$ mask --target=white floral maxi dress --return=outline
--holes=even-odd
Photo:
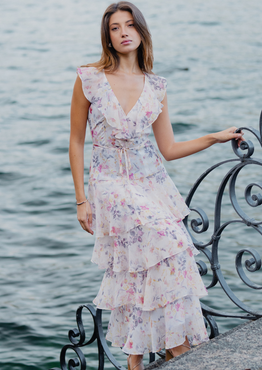
[[[88,198],[93,212],[93,228],[96,232],[96,240],[91,261],[106,271],[98,294],[94,301],[98,308],[112,310],[106,338],[115,346],[123,347],[124,352],[130,354],[140,354],[159,351],[164,348],[172,348],[183,343],[186,335],[191,345],[196,345],[208,339],[200,307],[199,298],[207,294],[193,257],[199,252],[195,248],[181,220],[190,212],[166,171],[157,150],[149,138],[152,124],[161,112],[162,104],[166,89],[166,79],[155,75],[145,74],[145,84],[140,97],[129,113],[125,114],[112,90],[104,72],[99,72],[93,67],[80,67],[77,72],[82,81],[84,95],[91,104],[89,109],[88,122],[91,130],[93,145],[88,192]]]

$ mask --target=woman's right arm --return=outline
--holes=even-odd
[[[81,78],[77,77],[74,87],[71,105],[71,128],[70,133],[69,156],[71,169],[74,183],[76,199],[77,203],[83,202],[86,198],[84,188],[84,146],[88,113],[90,103],[83,94]],[[93,234],[92,228],[92,214],[90,204],[87,202],[77,206],[77,217],[83,229],[92,234]]]

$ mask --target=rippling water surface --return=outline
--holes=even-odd
[[[0,284],[0,366],[1,370],[44,369],[57,366],[61,347],[68,342],[67,331],[75,326],[75,310],[80,304],[92,302],[96,294],[103,272],[90,262],[94,239],[81,230],[76,219],[75,199],[68,158],[69,122],[70,102],[76,67],[98,59],[101,52],[99,30],[102,13],[110,1],[56,0],[50,1],[14,0],[1,2],[0,11],[1,84],[0,89],[1,113],[0,151],[1,155],[0,180],[1,208],[0,213],[1,253]],[[261,72],[262,58],[261,21],[262,3],[258,1],[233,0],[229,1],[171,0],[139,0],[135,2],[145,14],[153,36],[155,59],[154,72],[168,78],[168,95],[170,116],[177,140],[191,139],[212,131],[223,129],[230,125],[257,127],[261,104],[262,79]],[[257,309],[261,308],[261,299],[253,291],[251,295],[236,278],[234,267],[234,256],[238,250],[248,245],[261,246],[261,237],[247,228],[242,230],[231,227],[226,233],[220,254],[223,268],[232,286],[242,299]],[[195,180],[208,166],[233,155],[230,144],[218,145],[192,157],[166,164],[168,170],[184,197]],[[199,201],[211,219],[216,182],[223,175],[219,171],[206,181],[199,196]],[[243,190],[251,179],[261,180],[261,169],[246,169],[240,177],[237,188],[243,199]],[[231,305],[220,290],[216,288],[206,301],[214,307],[230,309]],[[91,367],[96,368],[97,361],[94,347],[86,349]],[[222,332],[239,322],[222,320],[219,325]],[[88,132],[86,150],[86,169],[90,160],[91,144]],[[113,352],[124,365],[125,357],[117,348]],[[229,207],[224,218],[235,214]],[[261,283],[261,276],[257,272],[256,279]],[[87,326],[92,324],[86,315]]]

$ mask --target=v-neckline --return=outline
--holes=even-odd
[[[125,116],[127,118],[129,114],[133,111],[136,106],[141,98],[144,92],[146,84],[146,73],[142,73],[144,74],[144,85],[141,93],[139,97],[134,105],[129,111],[127,114],[125,112],[121,105],[112,88],[107,78],[104,69],[103,72],[105,81],[108,85],[109,89],[111,90],[112,94],[113,95],[115,99],[118,104],[118,105]]]

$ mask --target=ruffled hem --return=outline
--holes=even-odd
[[[130,272],[137,272],[147,270],[161,261],[167,258],[175,255],[189,248],[194,255],[199,253],[194,246],[190,237],[182,221],[178,223],[167,220],[159,220],[149,223],[143,226],[139,226],[126,233],[116,236],[108,236],[97,238],[94,247],[91,261],[99,266],[100,269],[110,269],[115,272],[127,271]]]
[[[99,181],[89,182],[88,194],[88,198],[91,205],[93,216],[93,229],[96,233],[97,237],[112,236],[116,236],[124,234],[138,226],[149,224],[157,224],[159,220],[167,220],[167,224],[181,221],[190,212],[183,199],[172,181],[163,168],[163,170],[151,176],[137,180],[128,180],[124,177]]]
[[[145,271],[131,273],[126,271],[120,272],[113,272],[110,268],[106,271],[98,294],[94,301],[98,308],[113,310],[119,307],[131,304],[144,311],[151,311],[164,306],[181,298],[191,295],[202,297],[208,294],[199,274],[191,249],[188,249],[174,256],[167,258]]]
[[[204,323],[199,300],[194,296],[187,296],[173,302],[162,308],[159,308],[153,311],[142,311],[141,309],[131,305],[124,306],[112,311],[108,328],[106,339],[112,342],[112,346],[121,347],[124,352],[128,354],[142,354],[151,352],[155,353],[164,348],[172,348],[181,345],[185,340],[186,335],[191,346],[195,346],[201,343],[209,340]]]

